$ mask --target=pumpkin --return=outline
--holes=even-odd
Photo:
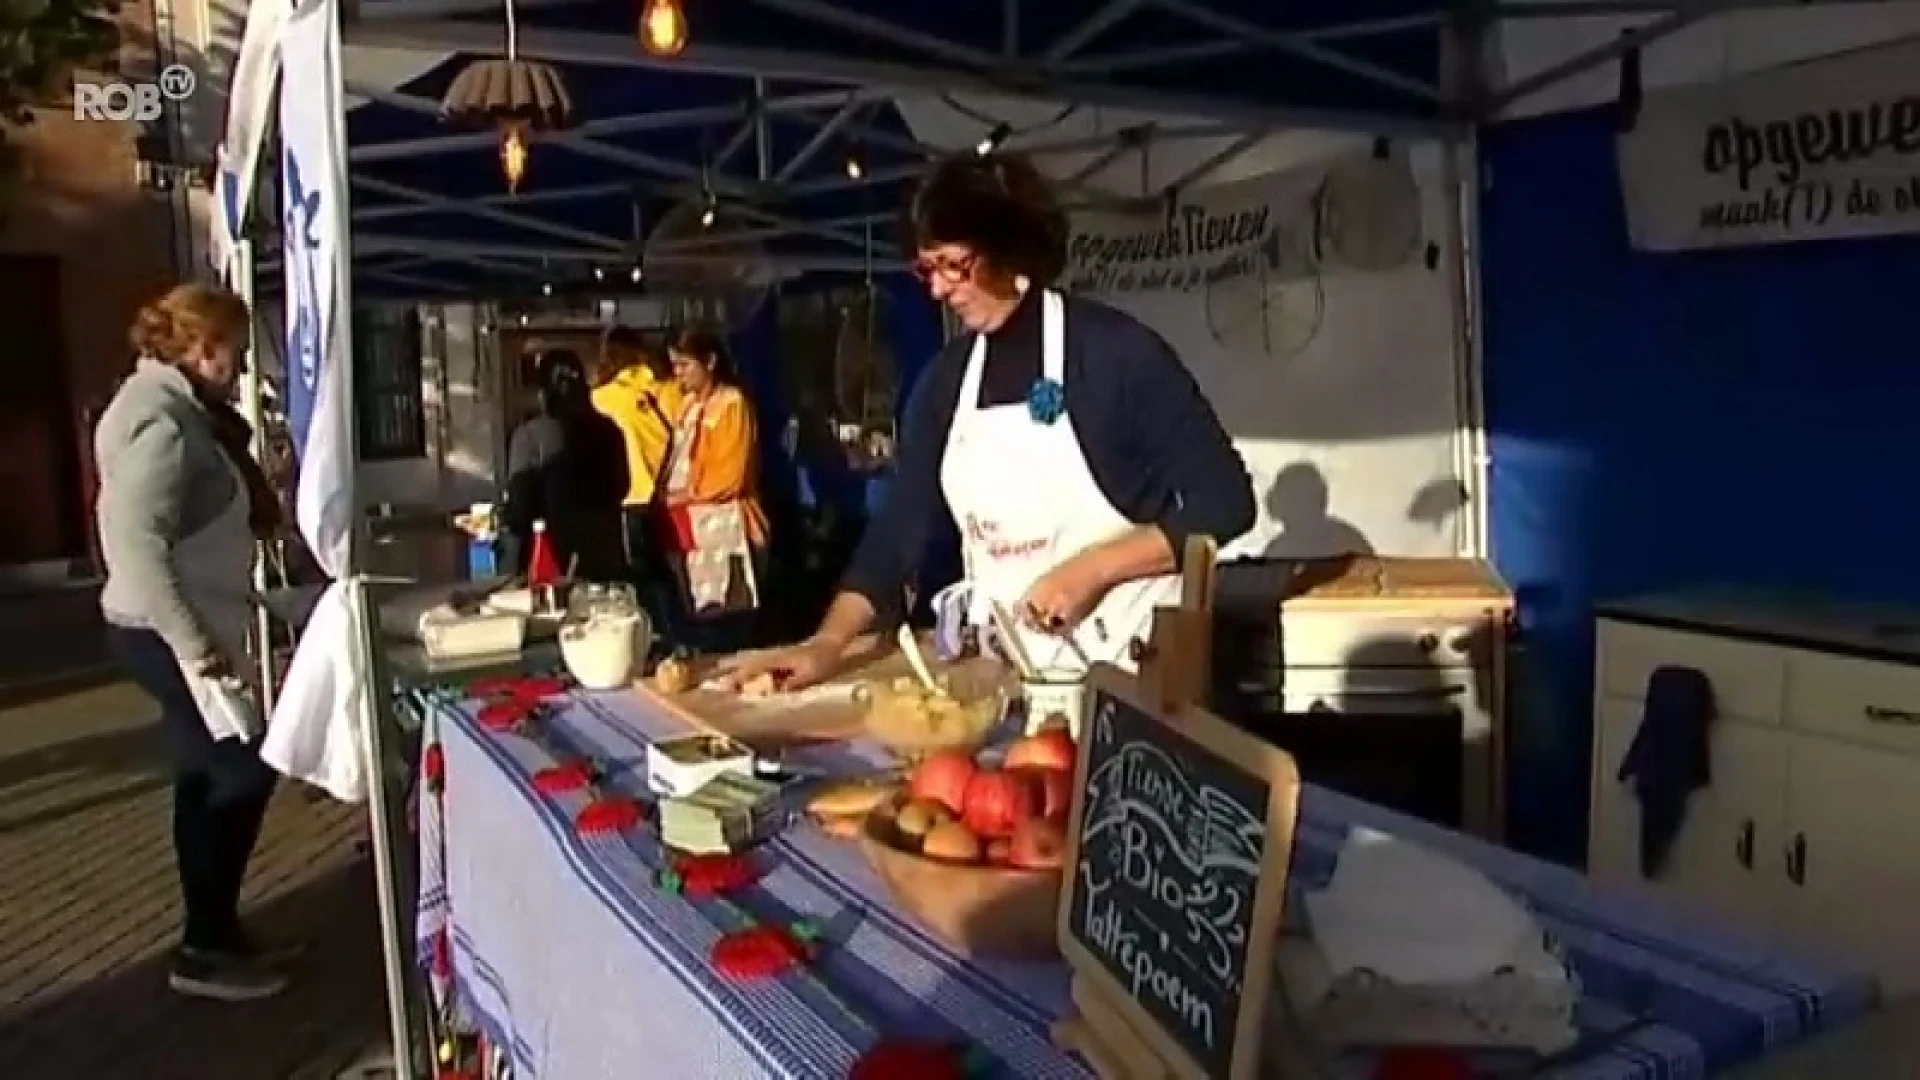
[[[1017,771],[977,771],[967,784],[961,810],[961,821],[976,835],[988,839],[1009,837],[1022,822],[1039,815],[1045,794],[1030,776]]]
[[[978,769],[971,755],[963,751],[950,750],[932,753],[922,760],[909,777],[908,792],[913,799],[939,803],[955,814],[963,812],[967,790]]]

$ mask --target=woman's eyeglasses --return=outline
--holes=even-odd
[[[955,258],[940,258],[924,257],[916,259],[912,266],[912,272],[922,283],[930,284],[936,277],[950,285],[959,285],[970,279],[979,260],[978,253]]]

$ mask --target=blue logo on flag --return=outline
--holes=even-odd
[[[285,209],[284,254],[293,279],[292,310],[288,334],[288,366],[291,379],[288,388],[288,412],[297,444],[304,447],[323,350],[319,289],[320,273],[317,264],[321,241],[315,230],[323,193],[318,190],[309,190],[303,182],[300,163],[291,150],[285,154],[284,173]]]

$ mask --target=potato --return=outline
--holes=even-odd
[[[902,806],[895,818],[895,828],[902,836],[916,840],[921,839],[937,826],[951,820],[951,816],[943,806],[927,800],[911,800]]]

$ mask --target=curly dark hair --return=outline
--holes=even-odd
[[[1069,224],[1051,185],[1024,155],[998,152],[982,154],[966,150],[937,160],[920,182],[906,209],[904,229],[911,248],[923,250],[946,244],[966,245],[999,272],[1026,276],[1037,285],[1050,285],[1066,268]]]

